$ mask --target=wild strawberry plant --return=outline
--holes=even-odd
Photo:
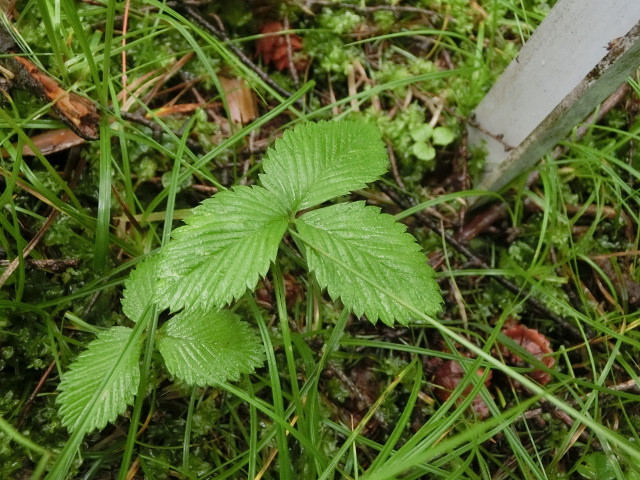
[[[198,206],[160,253],[145,260],[131,274],[126,283],[122,303],[124,313],[136,324],[133,328],[115,327],[100,333],[62,376],[58,400],[64,424],[78,437],[115,419],[134,401],[140,382],[140,360],[145,332],[155,332],[153,338],[170,374],[188,384],[202,386],[235,379],[263,364],[264,348],[251,326],[226,307],[254,288],[277,259],[279,245],[286,233],[292,237],[320,286],[357,316],[365,315],[372,322],[408,324],[410,317],[406,304],[430,315],[439,311],[442,299],[433,273],[414,238],[391,216],[361,201],[317,207],[325,202],[365,186],[387,171],[387,152],[375,126],[353,122],[322,122],[302,125],[284,133],[264,159],[260,186],[240,186],[218,193]],[[173,315],[158,331],[146,328],[157,311],[168,309]]]

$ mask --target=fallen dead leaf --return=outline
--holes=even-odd
[[[550,341],[536,329],[531,329],[519,324],[515,324],[507,327],[502,330],[503,334],[510,338],[549,368],[553,367],[555,363],[555,359],[547,354],[554,353],[550,346]],[[505,361],[509,362],[515,365],[522,366],[525,362],[516,354],[512,352],[504,346],[500,346],[500,350]],[[551,375],[547,372],[537,369],[527,375],[542,385],[546,385],[551,379]]]
[[[257,40],[256,47],[256,54],[262,57],[262,60],[265,65],[272,64],[279,71],[284,70],[288,65],[287,41],[285,35],[268,35]],[[260,33],[265,34],[274,34],[284,30],[283,25],[279,22],[267,22],[260,28]],[[289,39],[292,53],[302,50],[302,40],[297,34],[289,34]],[[307,63],[306,59],[296,58],[293,64],[297,70],[304,70]]]
[[[443,403],[449,398],[466,374],[459,362],[452,360],[448,360],[441,363],[436,369],[434,373],[434,383],[442,388],[435,389],[436,395]],[[477,395],[472,402],[471,409],[481,418],[485,418],[489,415],[489,411],[488,407],[480,395]],[[474,387],[470,385],[465,388],[463,393],[458,399],[459,404],[471,391]],[[490,371],[485,381],[485,386],[489,386],[492,375]],[[479,377],[484,373],[484,369],[480,369],[476,372]]]
[[[42,71],[34,64],[25,58],[17,55],[13,58],[17,64],[21,66],[28,77],[32,89],[37,90],[46,99],[53,102],[53,109],[70,128],[79,136],[87,140],[97,140],[99,136],[99,130],[100,116],[94,103],[89,99],[72,92],[67,91],[60,86],[57,81]]]
[[[229,78],[220,76],[219,78],[226,97],[229,110],[230,120],[235,123],[246,124],[258,117],[257,101],[255,95],[243,79],[237,78]]]
[[[54,129],[31,137],[31,140],[36,148],[42,155],[46,155],[59,152],[75,146],[83,144],[87,141],[82,138],[69,129]],[[30,146],[24,144],[22,151],[22,156],[34,156],[36,155]],[[3,149],[1,155],[5,158],[9,156],[8,152]]]

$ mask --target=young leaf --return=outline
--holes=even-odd
[[[264,348],[259,338],[246,322],[241,321],[239,316],[225,310],[210,313],[178,314],[166,323],[158,333],[158,347],[164,359],[168,370],[175,376],[189,384],[203,386],[227,380],[237,380],[242,373],[250,373],[264,362]]]
[[[413,140],[417,142],[425,142],[431,138],[433,134],[434,128],[429,124],[425,123],[411,130],[410,134]]]
[[[419,246],[411,235],[405,232],[406,227],[389,215],[380,213],[380,209],[364,205],[364,201],[334,205],[305,213],[297,220],[296,225],[303,242],[303,246],[309,269],[314,272],[320,285],[326,288],[333,299],[340,297],[345,305],[360,317],[364,312],[373,323],[378,319],[391,326],[395,320],[406,325],[409,319],[408,311],[397,301],[400,299],[428,314],[434,314],[440,310],[441,297],[432,269],[428,266]]]
[[[420,160],[427,162],[433,160],[436,156],[436,152],[433,146],[424,142],[415,142],[412,147],[412,153]]]
[[[197,207],[192,215],[185,220],[186,225],[174,230],[174,240],[167,245],[162,252],[158,268],[159,281],[156,288],[156,297],[161,306],[177,311],[181,309],[206,311],[222,306],[243,295],[247,288],[254,288],[260,277],[265,275],[271,261],[275,258],[279,243],[288,225],[288,215],[276,195],[258,186],[240,186],[231,191],[220,192]]]
[[[159,255],[153,255],[137,265],[125,282],[125,289],[121,300],[123,311],[132,322],[137,322],[143,314],[149,302],[154,298],[155,294],[157,280],[156,276],[159,259]]]
[[[113,421],[124,412],[127,406],[132,404],[140,379],[139,357],[140,359],[141,341],[136,342],[134,348],[124,349],[132,330],[125,327],[114,327],[99,334],[79,356],[66,373],[62,375],[59,387],[60,393],[56,401],[61,405],[60,412],[63,418],[63,423],[70,431],[74,431],[87,408],[93,408],[87,428],[87,433],[96,428],[103,429],[109,421]],[[101,391],[99,398],[94,398],[100,389]]]
[[[263,162],[264,174],[259,175],[263,186],[271,191],[280,193],[287,204],[287,208],[293,212],[314,206],[334,197],[344,195],[355,189],[363,188],[367,182],[373,181],[386,172],[388,165],[387,154],[378,129],[371,125],[358,122],[340,121],[342,122],[322,122],[299,125],[292,130],[286,131],[283,135],[268,152]]]
[[[445,146],[451,144],[455,139],[455,133],[451,129],[444,127],[436,127],[433,132],[433,143],[436,145],[440,145]]]

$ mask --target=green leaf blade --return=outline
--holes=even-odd
[[[310,270],[314,272],[320,285],[325,288],[333,299],[341,298],[346,307],[359,316],[364,313],[374,323],[378,318],[390,326],[396,320],[403,324],[408,323],[410,317],[402,303],[405,302],[432,316],[440,310],[442,299],[432,269],[426,264],[426,260],[414,238],[405,231],[406,227],[391,216],[380,213],[379,208],[365,206],[364,201],[347,204],[339,204],[305,213],[296,223],[299,234],[303,239],[305,255]]]
[[[184,308],[191,311],[200,310],[205,311],[221,307],[242,296],[248,288],[254,288],[260,277],[265,275],[271,262],[275,259],[279,243],[287,227],[289,220],[288,215],[276,195],[259,186],[240,186],[231,191],[220,192],[210,199],[204,201],[185,221],[186,225],[174,230],[174,240],[167,245],[162,253],[158,269],[159,280],[155,297],[161,306],[174,312]]]
[[[159,262],[159,255],[153,255],[137,265],[125,282],[125,287],[121,301],[123,311],[132,322],[137,322],[143,315],[148,305],[153,299],[155,295],[157,281],[156,274]]]
[[[158,346],[170,373],[191,385],[205,386],[228,380],[237,380],[241,374],[251,373],[264,362],[264,348],[257,334],[239,316],[227,311],[223,310],[211,313],[179,314],[168,321],[158,333]]]
[[[433,143],[436,145],[445,146],[450,144],[454,141],[456,137],[455,132],[450,129],[446,127],[436,127],[433,132]]]
[[[293,212],[314,206],[337,196],[345,195],[351,191],[365,187],[368,182],[374,181],[388,170],[388,160],[386,150],[378,129],[371,125],[359,122],[342,121],[340,122],[322,122],[299,125],[292,130],[286,131],[283,135],[268,152],[263,162],[264,173],[259,176],[263,186],[269,190],[280,195],[286,203],[289,210]]]
[[[139,361],[141,349],[140,340],[131,348],[123,350],[133,330],[125,327],[114,327],[100,333],[62,376],[59,388],[61,392],[56,401],[61,405],[60,410],[64,424],[70,431],[74,431],[81,421],[84,413],[91,405],[95,409],[90,416],[89,422],[86,426],[86,432],[104,428],[108,422],[112,422],[132,404],[140,382],[140,372]],[[93,404],[95,395],[102,387],[102,392],[98,401]],[[109,377],[103,388],[106,377]]]
[[[425,162],[429,162],[433,160],[436,156],[436,152],[433,146],[424,142],[416,142],[412,147],[411,151],[418,159]]]

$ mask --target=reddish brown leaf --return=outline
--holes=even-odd
[[[284,70],[288,65],[287,41],[285,35],[269,35],[257,40],[256,47],[256,54],[262,57],[262,60],[265,65],[272,64],[279,71]],[[274,34],[285,29],[280,22],[266,22],[260,30],[261,34]],[[292,53],[302,50],[302,42],[300,37],[295,34],[289,34],[289,39]],[[306,61],[300,61],[300,59],[294,59],[294,65],[297,70],[303,70],[306,65]]]
[[[465,376],[465,372],[459,362],[453,360],[444,361],[434,372],[434,383],[443,388],[435,389],[436,396],[443,402],[446,401]],[[488,407],[480,395],[477,395],[472,402],[471,407],[474,412],[481,418],[486,418],[489,414]],[[459,404],[471,391],[474,385],[468,385],[457,401]],[[489,386],[492,375],[490,371],[485,381],[485,386]],[[476,372],[479,377],[484,374],[484,370],[480,369]]]
[[[284,44],[284,39],[280,36],[266,36],[257,40],[256,45],[256,51],[257,55],[261,56],[264,64],[269,64],[274,54],[274,50]],[[283,28],[279,22],[269,22],[264,24],[260,30],[260,34],[265,34],[274,33],[282,30]]]
[[[69,129],[58,129],[54,130],[50,130],[32,137],[31,139],[35,147],[44,155],[58,152],[85,143],[85,140]],[[35,154],[29,145],[24,145],[22,153],[25,156],[34,156]]]
[[[550,341],[536,329],[531,329],[522,325],[516,324],[507,327],[503,329],[502,333],[513,340],[532,355],[543,363],[546,367],[551,368],[555,363],[555,359],[547,354],[554,353],[550,346]],[[504,360],[518,366],[524,366],[525,362],[516,354],[507,349],[504,345],[500,349]],[[537,369],[529,374],[528,376],[542,385],[548,384],[552,376],[548,373]]]

